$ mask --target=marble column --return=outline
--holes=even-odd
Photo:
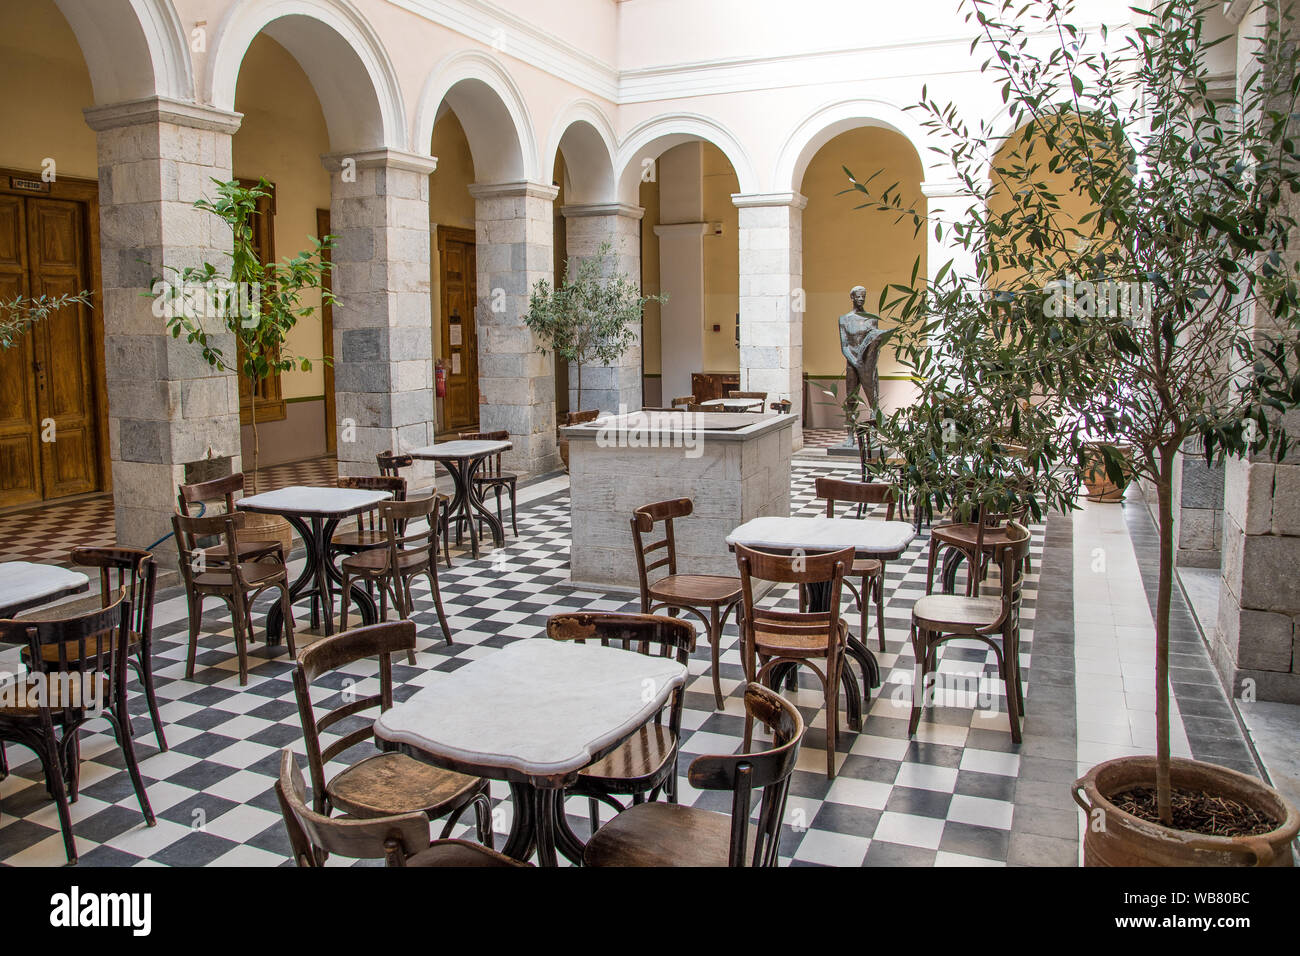
[[[243,117],[239,114],[153,97],[85,110],[86,121],[97,135],[103,301],[95,303],[104,325],[110,447],[117,542],[134,547],[149,547],[170,533],[178,484],[241,471],[238,381],[233,373],[211,369],[193,344],[171,337],[154,301],[144,296],[156,279],[175,280],[173,270],[210,262],[225,270],[232,241],[227,227],[211,214],[192,207],[201,196],[215,197],[212,179],[232,179],[232,137]],[[236,343],[219,318],[202,319],[218,348],[233,359]],[[156,549],[160,559],[175,566],[176,552],[170,544]]]
[[[808,199],[797,193],[737,194],[732,197],[739,214],[740,391],[767,391],[769,401],[791,399],[795,424],[792,437],[794,450],[802,448],[803,376],[803,316],[806,298],[802,285],[802,214]]]
[[[374,474],[377,452],[414,448],[433,443],[435,436],[431,334],[428,181],[437,161],[431,157],[385,149],[335,153],[323,158],[331,174],[331,232],[338,238],[334,253],[333,289],[338,300],[333,308],[333,355],[338,429],[338,465],[340,475]],[[414,474],[418,486],[431,477],[432,467],[424,463]]]
[[[611,259],[604,270],[607,275],[618,272],[628,276],[640,288],[641,253],[640,248],[640,222],[644,212],[643,208],[617,203],[564,205],[560,211],[565,218],[568,267],[573,268],[576,260],[595,256],[604,242],[610,242]],[[642,326],[639,320],[635,328],[635,341],[614,363],[607,365],[585,365],[581,371],[583,391],[580,403],[577,393],[578,370],[571,366],[569,374],[570,408],[574,410],[596,408],[604,412],[617,412],[621,405],[632,411],[642,407]]]
[[[559,189],[544,183],[520,182],[472,185],[469,190],[476,201],[477,320],[479,357],[480,427],[482,431],[507,430],[512,434],[513,450],[504,457],[508,469],[533,474],[555,471],[560,465],[556,439],[554,357],[538,350],[539,340],[524,323],[531,289],[538,280],[553,281],[553,202]]]

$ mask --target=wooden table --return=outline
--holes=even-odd
[[[413,458],[440,462],[451,475],[454,486],[454,495],[449,507],[449,521],[456,521],[458,542],[461,522],[468,523],[473,557],[478,558],[478,527],[474,512],[487,521],[492,533],[494,544],[498,548],[504,546],[504,530],[502,524],[488,508],[475,487],[474,477],[488,456],[510,450],[513,446],[510,441],[470,440],[453,440],[419,448],[405,452]]]
[[[10,618],[23,611],[69,595],[86,591],[90,588],[87,574],[56,566],[17,561],[0,563],[0,618]]]
[[[326,635],[333,634],[333,584],[342,585],[342,575],[329,559],[329,543],[337,526],[343,519],[369,510],[392,497],[390,492],[306,486],[292,486],[238,500],[235,507],[243,511],[279,515],[285,518],[303,541],[306,551],[305,567],[290,587],[291,604],[307,595],[318,598],[323,611],[320,622]],[[350,592],[360,608],[362,624],[373,624],[378,620],[374,601],[364,588],[353,585]],[[283,622],[280,602],[275,602],[268,611],[267,632],[272,642],[278,642]],[[317,626],[316,614],[317,606],[313,601],[313,627]]]
[[[570,861],[581,863],[582,845],[564,820],[563,788],[574,783],[580,769],[616,750],[664,706],[671,692],[686,681],[687,669],[674,660],[648,656],[625,650],[537,638],[518,641],[449,673],[430,672],[431,684],[384,713],[374,723],[377,738],[397,744],[413,757],[447,769],[509,782],[514,810],[512,827],[503,852],[517,859],[527,859],[535,849],[542,866],[557,865],[556,846]]]
[[[737,527],[725,540],[732,549],[737,544],[756,549],[779,552],[827,552],[852,547],[857,557],[889,560],[899,558],[918,534],[911,522],[848,518],[768,516],[754,519]],[[863,635],[854,636],[850,633],[847,643],[848,654],[859,661],[870,686],[879,686],[879,666]],[[830,606],[830,582],[806,586],[809,611],[828,611]]]

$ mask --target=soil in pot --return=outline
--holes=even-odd
[[[1281,823],[1238,801],[1219,795],[1175,787],[1171,792],[1172,825],[1174,829],[1205,835],[1228,837],[1254,836],[1271,832]],[[1138,786],[1111,796],[1110,800],[1119,809],[1151,823],[1160,823],[1157,802],[1156,787]]]

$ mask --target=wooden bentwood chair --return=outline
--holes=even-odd
[[[516,512],[517,506],[517,489],[518,475],[502,470],[502,453],[486,457],[474,479],[476,489],[481,498],[489,490],[495,492],[497,517],[503,523],[502,500],[503,489],[507,494],[510,502],[513,534],[518,537]],[[487,441],[510,441],[510,432],[505,430],[487,432],[474,432],[458,434],[461,440]]]
[[[687,408],[692,405],[697,404],[696,395],[690,395],[674,398],[670,403],[672,408]]]
[[[69,805],[77,800],[80,768],[79,731],[84,724],[101,716],[108,720],[122,753],[131,783],[148,827],[156,824],[135,755],[126,691],[126,676],[130,647],[131,609],[123,591],[105,607],[70,619],[46,621],[0,621],[0,640],[26,644],[27,660],[33,662],[32,669],[9,687],[0,702],[0,741],[19,743],[34,751],[42,765],[48,790],[56,804],[68,862],[78,860]]]
[[[736,544],[736,554],[743,589],[744,617],[741,626],[746,677],[776,689],[790,666],[807,665],[823,684],[826,710],[826,758],[828,778],[834,778],[839,724],[839,695],[848,631],[839,613],[844,576],[851,571],[855,555],[852,548],[818,554],[800,555],[772,554]],[[826,612],[782,612],[756,606],[753,580],[799,585],[801,589],[812,584],[830,584],[830,607]],[[749,747],[753,721],[746,717],[744,747]]]
[[[577,783],[567,789],[567,795],[588,797],[592,833],[599,828],[599,800],[621,812],[627,807],[615,797],[629,796],[633,805],[656,800],[662,791],[669,803],[677,803],[677,759],[679,751],[684,694],[678,687],[670,699],[666,726],[661,711],[614,752],[581,770]],[[610,612],[583,612],[552,615],[546,623],[549,638],[584,643],[590,639],[648,655],[674,658],[685,667],[695,644],[695,628],[689,621],[663,616]]]
[[[208,516],[207,503],[223,502],[225,514],[235,514],[235,494],[243,496],[245,491],[245,480],[243,472],[199,483],[178,485],[178,510],[181,515],[187,517]],[[283,547],[279,541],[257,540],[240,540],[239,545],[239,561],[255,561],[266,556],[275,555],[284,561]],[[217,545],[208,549],[210,558],[225,559],[225,545]],[[191,515],[190,507],[197,504],[203,508],[198,515]]]
[[[860,519],[865,506],[868,510],[880,504],[887,504],[885,521],[894,520],[897,494],[892,485],[881,483],[867,483],[819,476],[815,482],[815,497],[826,500],[826,517],[835,518],[835,504],[841,501],[859,505]],[[851,574],[859,579],[858,587],[850,581],[845,582],[858,604],[860,615],[859,638],[866,643],[868,630],[868,609],[871,601],[875,601],[879,651],[886,650],[883,612],[884,598],[885,560],[869,559],[854,559]],[[800,590],[801,611],[805,605],[803,588]]]
[[[1030,531],[1013,521],[1006,526],[1005,540],[994,550],[994,559],[1000,570],[1000,595],[996,597],[965,597],[947,594],[931,594],[918,599],[913,608],[911,637],[915,660],[913,699],[909,724],[909,736],[915,733],[927,695],[926,676],[937,671],[939,646],[952,639],[979,640],[993,649],[1005,687],[1006,703],[1013,743],[1021,742],[1021,716],[1023,712],[1023,694],[1019,658],[1019,616],[1024,580],[1024,563],[1029,553]]]
[[[631,807],[601,827],[584,847],[584,865],[596,867],[629,866],[767,866],[777,866],[781,823],[784,817],[791,775],[795,767],[804,727],[802,718],[795,706],[773,691],[752,681],[746,688],[744,698],[747,720],[759,720],[772,733],[773,746],[765,752],[696,757],[688,770],[689,783],[698,790],[733,791],[731,815],[672,803],[650,802]],[[757,823],[752,830],[750,821],[753,793],[761,788],[762,794]]]
[[[944,593],[954,593],[957,570],[961,562],[965,561],[967,568],[967,596],[979,596],[982,581],[987,572],[989,556],[1006,543],[1010,522],[1025,523],[1028,512],[1027,505],[1015,511],[997,512],[982,504],[976,509],[975,521],[954,521],[933,526],[928,556],[926,594],[932,593],[935,570],[942,563],[940,570]],[[1026,554],[1024,571],[1029,571],[1029,560]]]
[[[332,817],[315,812],[307,805],[305,785],[292,751],[287,748],[281,751],[280,773],[275,789],[296,865],[300,867],[319,867],[330,853],[352,859],[384,859],[389,867],[516,867],[529,866],[481,845],[462,840],[429,840],[429,818],[418,812],[364,819]]]
[[[179,566],[186,593],[189,618],[189,643],[186,678],[193,678],[204,598],[217,597],[230,608],[237,653],[240,686],[246,685],[248,673],[247,645],[254,635],[251,609],[257,597],[272,587],[279,590],[285,638],[291,657],[296,655],[292,606],[287,570],[279,548],[250,561],[236,557],[243,552],[238,532],[244,526],[245,514],[237,512],[205,517],[171,516],[179,555]],[[213,548],[200,548],[199,539],[218,535],[223,543]]]
[[[702,621],[711,652],[711,672],[717,709],[724,707],[719,674],[720,640],[727,617],[734,607],[740,614],[741,582],[736,577],[702,574],[678,574],[674,520],[692,515],[693,503],[687,497],[644,505],[633,513],[631,523],[637,564],[642,614],[650,614],[664,608],[674,618],[679,610],[692,614]],[[665,537],[647,544],[645,538],[662,522]],[[666,566],[667,574],[651,582],[650,574]],[[664,555],[648,563],[647,558],[660,549]]]
[[[294,670],[294,685],[312,783],[314,812],[328,816],[335,810],[356,818],[370,819],[418,812],[430,819],[451,815],[441,835],[448,836],[462,812],[472,806],[476,812],[479,838],[485,845],[492,845],[491,807],[487,780],[434,767],[390,748],[358,760],[327,781],[325,765],[355,747],[375,741],[373,713],[359,720],[347,720],[377,708],[381,713],[393,706],[391,654],[415,648],[416,630],[413,621],[397,621],[358,628],[321,639],[304,650]],[[317,719],[310,691],[315,680],[362,660],[378,658],[379,692],[368,696],[342,695],[342,703]],[[339,738],[322,748],[321,733],[330,729]]]
[[[377,465],[381,476],[392,477],[400,477],[400,469],[414,466],[414,458],[410,455],[386,451],[376,454]],[[451,553],[449,516],[450,496],[435,491],[433,492],[439,500],[441,521],[440,530],[444,559],[448,570],[453,566]]]
[[[379,507],[383,544],[344,559],[340,567],[343,574],[340,628],[346,630],[352,583],[359,579],[379,589],[381,621],[387,618],[387,597],[391,594],[400,618],[406,620],[414,613],[414,599],[411,584],[414,578],[424,574],[429,579],[438,619],[447,644],[452,644],[452,637],[442,604],[438,575],[436,530],[439,526],[440,498],[431,496],[403,501],[382,502]],[[428,524],[412,534],[403,534],[412,524],[423,520]],[[411,664],[415,662],[413,648],[408,657]]]

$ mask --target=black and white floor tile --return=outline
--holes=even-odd
[[[840,733],[837,778],[827,781],[824,770],[824,716],[816,678],[805,674],[794,697],[809,725],[795,775],[781,846],[781,862],[794,865],[1005,864],[1022,758],[1012,745],[992,653],[978,645],[949,644],[941,656],[941,671],[954,676],[965,697],[928,710],[914,740],[906,737],[912,668],[908,631],[911,605],[925,591],[925,535],[887,569],[886,651],[878,655],[886,679],[874,695],[862,731]],[[254,643],[250,684],[240,689],[225,611],[206,613],[194,680],[184,679],[186,624],[183,594],[176,588],[161,592],[155,614],[156,680],[171,751],[159,753],[137,687],[133,686],[136,744],[158,825],[145,828],[118,751],[105,724],[83,735],[82,795],[72,810],[82,865],[281,865],[287,862],[287,844],[272,791],[281,746],[303,751],[288,658],[283,648]],[[628,597],[567,587],[569,501],[562,481],[558,492],[521,506],[519,538],[473,562],[463,555],[440,582],[456,644],[444,645],[426,586],[417,594],[420,649],[417,666],[394,662],[399,700],[427,682],[431,671],[450,671],[513,641],[540,637],[547,616],[567,609],[635,610]],[[721,673],[727,707],[714,711],[705,642],[692,660],[679,773],[681,802],[725,809],[726,795],[698,793],[686,783],[685,771],[695,755],[737,751],[743,726],[738,636],[732,625],[724,636]],[[23,748],[9,745],[11,774],[0,782],[0,862],[12,865],[61,865],[65,859],[55,809],[45,792],[38,765]],[[1029,575],[1023,615],[1023,650],[1029,713],[1034,713],[1033,648],[1037,574]],[[817,514],[812,480],[829,466],[795,465],[793,481],[793,513]],[[496,829],[508,830],[509,800],[498,783]],[[568,807],[576,832],[588,833],[585,805],[573,800]],[[1036,527],[1032,554],[1035,573],[1043,558],[1043,528]],[[16,653],[0,654],[0,669],[13,669]],[[351,676],[373,679],[373,667],[363,663]],[[772,597],[793,608],[793,593]],[[856,631],[856,608],[847,616]]]

